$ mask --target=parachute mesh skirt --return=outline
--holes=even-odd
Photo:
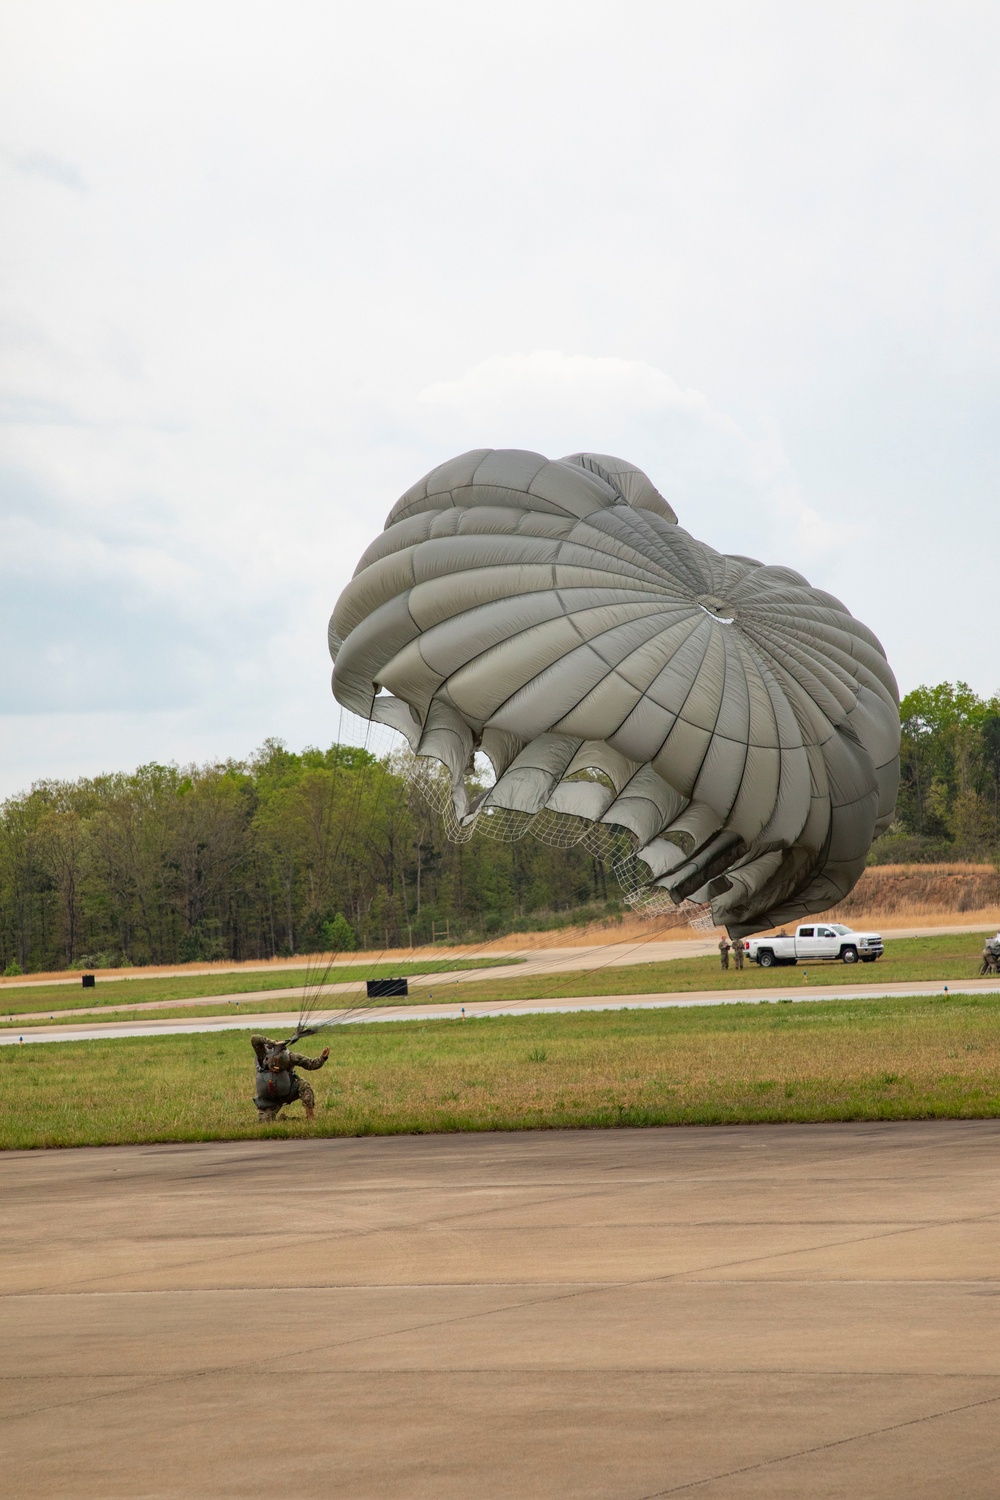
[[[838,601],[792,570],[718,552],[690,535],[641,470],[607,455],[579,454],[556,461],[521,450],[476,450],[441,465],[400,498],[338,601],[330,625],[334,694],[344,708],[403,732],[415,757],[415,778],[442,812],[451,838],[535,836],[563,847],[578,842],[611,863],[632,904],[662,909],[707,902],[715,923],[740,936],[831,907],[851,890],[864,868],[871,842],[892,820],[899,774],[898,692],[880,642]],[[466,784],[476,750],[488,756],[496,777],[490,789],[471,795]]]

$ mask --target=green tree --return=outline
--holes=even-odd
[[[323,924],[323,935],[325,950],[334,953],[353,951],[357,949],[358,944],[356,935],[342,913],[338,912],[332,919]]]
[[[1000,701],[978,697],[967,683],[961,682],[916,687],[901,702],[901,784],[897,810],[897,833],[914,835],[957,857],[975,858],[996,852],[1000,831]]]

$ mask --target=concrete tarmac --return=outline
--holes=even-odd
[[[664,1496],[775,1500],[994,1500],[1000,1488],[1000,1121],[928,1122],[320,1140],[14,1153],[4,1157],[2,1406],[4,1491],[23,1500],[236,1497],[273,1492],[348,1500],[646,1500]]]

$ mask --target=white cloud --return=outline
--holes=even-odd
[[[28,176],[33,176],[75,191],[82,192],[86,190],[86,185],[77,166],[72,162],[41,150],[18,151],[9,147],[0,146],[0,159],[6,161],[13,170]]]

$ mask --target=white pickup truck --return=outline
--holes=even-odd
[[[800,925],[793,936],[782,935],[746,939],[747,956],[761,967],[767,968],[780,965],[794,965],[800,960],[838,960],[851,965],[859,960],[868,963],[874,962],[884,952],[882,936],[871,932],[855,932],[841,923]]]

